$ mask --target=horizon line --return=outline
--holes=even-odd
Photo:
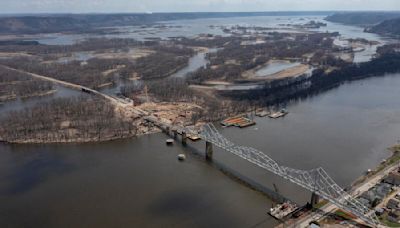
[[[73,15],[86,14],[150,14],[176,14],[199,13],[221,13],[219,14],[228,13],[285,13],[306,12],[319,13],[330,13],[335,12],[333,13],[348,12],[377,12],[390,13],[388,12],[396,13],[400,13],[400,10],[272,10],[270,11],[163,11],[131,12],[117,12],[119,11],[111,12],[100,11],[92,12],[20,12],[0,13],[0,15],[41,15],[45,14],[49,15],[53,14],[60,14],[58,15],[65,14]]]

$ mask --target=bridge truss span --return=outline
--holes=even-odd
[[[323,168],[318,168],[306,171],[283,166],[280,165],[266,154],[254,148],[242,146],[238,146],[226,138],[217,130],[213,124],[206,124],[203,127],[199,135],[202,139],[218,147],[227,151],[248,161],[279,176],[312,192],[327,200],[339,208],[351,213],[370,225],[377,226],[379,225],[379,221],[375,214],[368,208],[361,203],[355,198],[341,188],[328,174]]]

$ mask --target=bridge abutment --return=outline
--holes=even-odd
[[[318,203],[320,199],[319,195],[317,195],[314,191],[311,196],[311,202],[310,202],[312,207],[314,207],[317,203],[318,205]]]
[[[187,144],[187,136],[186,132],[182,132],[182,144],[185,145]]]

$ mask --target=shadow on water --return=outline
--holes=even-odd
[[[57,157],[57,155],[51,156],[47,153],[40,153],[33,156],[24,157],[27,154],[23,154],[23,156],[16,155],[16,159],[23,161],[16,161],[19,163],[23,163],[16,170],[7,175],[3,177],[5,183],[10,183],[2,187],[3,189],[0,188],[0,193],[7,195],[16,195],[25,193],[30,191],[47,180],[53,176],[61,175],[70,171],[74,169],[74,166],[72,164],[68,164],[63,158]]]
[[[273,189],[269,188],[262,184],[234,169],[224,164],[224,162],[214,159],[210,161],[205,160],[205,153],[200,152],[198,149],[190,145],[186,145],[185,148],[189,149],[192,156],[199,160],[202,160],[212,167],[216,168],[228,177],[233,180],[239,183],[268,197],[271,201],[281,203],[287,201],[291,201],[290,199],[280,194]]]

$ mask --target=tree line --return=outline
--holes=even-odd
[[[59,98],[46,102],[39,103],[33,107],[18,111],[12,111],[5,115],[0,121],[0,139],[7,142],[18,143],[30,142],[35,143],[66,142],[76,142],[99,141],[130,137],[136,135],[138,128],[129,121],[120,118],[115,114],[114,106],[102,99],[89,96],[79,96],[81,97],[63,98]]]
[[[36,79],[34,79],[28,75],[19,72],[11,71],[10,70],[0,66],[0,102],[2,102],[19,98],[26,98],[43,95],[48,92],[52,91],[54,88],[53,84],[49,82]]]
[[[116,78],[111,75],[104,75],[103,72],[117,68],[117,66],[131,64],[129,59],[103,59],[97,58],[89,59],[84,65],[79,61],[73,61],[66,63],[50,62],[52,63],[42,63],[38,58],[20,57],[10,59],[4,59],[0,60],[0,64],[1,64],[28,72],[37,74],[53,78],[96,89],[102,88],[102,86],[115,84]]]
[[[296,80],[290,81],[286,80],[278,80],[272,85],[268,83],[263,88],[258,90],[236,91],[221,91],[219,94],[226,97],[240,101],[254,101],[264,105],[273,105],[281,103],[286,103],[292,100],[296,100],[315,95],[338,86],[343,83],[350,81],[357,80],[365,78],[385,75],[387,73],[393,73],[400,72],[400,53],[393,53],[389,52],[380,55],[380,56],[368,62],[357,64],[350,64],[339,69],[329,72],[327,72],[321,69],[314,70],[311,77],[301,77]]]

